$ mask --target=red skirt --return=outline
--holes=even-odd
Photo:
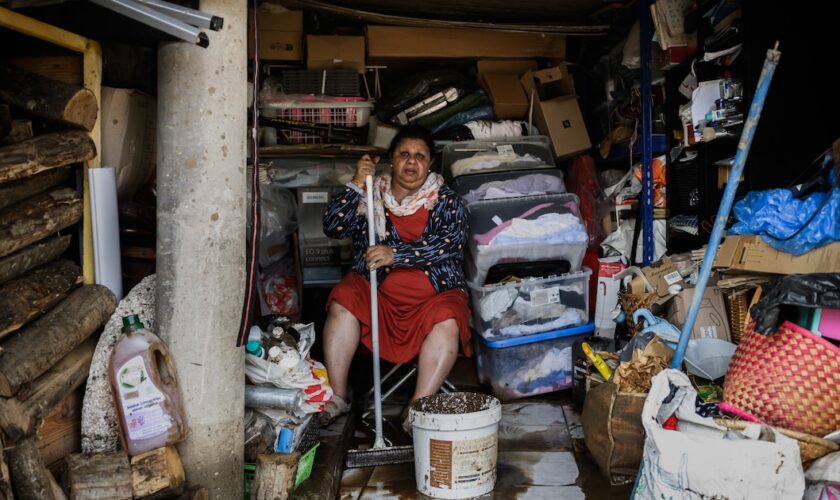
[[[426,337],[437,323],[454,318],[458,326],[462,350],[467,356],[471,355],[468,300],[465,292],[457,288],[437,294],[428,278],[422,270],[414,268],[397,268],[392,270],[378,287],[378,305],[380,357],[392,363],[406,363],[417,356]],[[327,301],[327,308],[335,300],[353,314],[361,322],[361,342],[372,351],[372,342],[370,314],[370,282],[356,272],[350,272],[334,287]]]

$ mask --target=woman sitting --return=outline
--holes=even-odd
[[[392,139],[389,151],[393,173],[374,177],[374,220],[377,245],[369,247],[365,183],[366,176],[375,176],[376,157],[363,156],[357,163],[355,175],[347,187],[332,199],[324,217],[324,233],[331,238],[352,237],[355,255],[353,268],[332,291],[327,302],[328,315],[324,330],[324,348],[325,362],[334,396],[322,415],[322,422],[329,422],[350,409],[348,394],[348,371],[359,341],[371,349],[370,284],[368,270],[376,270],[378,282],[378,313],[381,358],[394,363],[405,363],[417,357],[417,381],[412,400],[436,393],[451,369],[457,356],[459,341],[466,355],[470,354],[469,308],[463,271],[463,254],[468,232],[466,213],[457,194],[444,184],[441,175],[430,172],[434,143],[429,131],[420,126],[406,126]]]

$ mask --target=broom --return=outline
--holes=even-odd
[[[370,293],[373,360],[374,403],[375,423],[375,440],[372,448],[348,450],[346,458],[346,468],[353,468],[405,463],[413,461],[413,446],[388,446],[385,442],[382,429],[381,385],[380,374],[377,281],[377,273],[376,269],[370,269]],[[372,176],[366,176],[366,194],[369,246],[376,246],[373,199],[373,180]]]

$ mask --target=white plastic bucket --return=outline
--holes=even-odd
[[[501,418],[501,403],[495,398],[488,395],[472,393],[450,393],[424,397],[411,404],[410,417],[413,429],[416,484],[419,492],[432,497],[456,499],[482,495],[494,489],[496,478],[498,424]]]

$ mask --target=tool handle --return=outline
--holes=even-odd
[[[605,380],[605,382],[609,380],[612,373],[610,369],[606,364],[602,357],[594,352],[591,348],[587,342],[583,342],[581,346],[584,352],[587,357],[593,364],[598,371]]]

